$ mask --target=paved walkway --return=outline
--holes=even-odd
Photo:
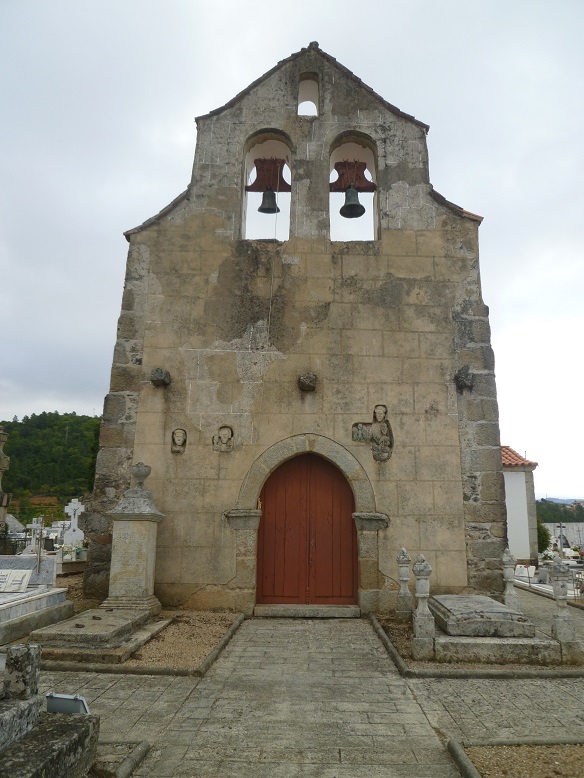
[[[146,740],[153,745],[150,754],[135,775],[144,778],[205,778],[212,776],[333,778],[449,778],[459,775],[434,730],[459,739],[479,740],[577,737],[584,741],[584,678],[498,680],[402,679],[367,621],[359,620],[246,620],[203,680],[190,678],[43,672],[41,692],[83,693],[93,713],[101,715],[101,740]],[[546,630],[556,604],[529,592],[519,592],[525,611],[537,621],[538,629]],[[584,634],[584,610],[569,609],[578,623],[578,634]]]
[[[164,777],[253,776],[320,778],[454,778],[459,773],[369,624],[361,620],[255,620],[245,621],[213,667],[201,682],[185,679],[44,673],[44,686],[60,686],[55,691],[77,691],[85,696],[92,712],[102,715],[101,739],[147,740],[155,747],[135,775]]]

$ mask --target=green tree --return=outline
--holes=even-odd
[[[99,417],[80,416],[75,413],[60,414],[56,411],[24,416],[20,422],[16,420],[0,422],[9,436],[4,450],[11,459],[10,468],[3,477],[3,489],[16,495],[28,491],[28,496],[35,495],[55,496],[65,501],[74,496],[81,496],[88,488],[88,474],[94,470],[97,452],[96,439],[100,423]]]
[[[537,528],[538,550],[539,553],[543,553],[549,546],[551,541],[551,537],[550,533],[548,529],[538,515],[537,522]]]

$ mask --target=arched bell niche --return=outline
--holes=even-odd
[[[244,190],[242,223],[244,239],[274,239],[282,241],[288,240],[290,225],[291,177],[291,143],[285,134],[275,130],[267,130],[256,134],[248,141],[244,164]]]
[[[298,116],[319,116],[319,83],[318,74],[314,73],[302,73],[299,78],[298,101]]]
[[[377,161],[376,147],[372,139],[360,133],[347,133],[338,137],[332,145],[330,154],[329,203],[330,237],[331,241],[369,241],[377,239],[379,227],[377,195]],[[352,192],[346,193],[350,187]]]

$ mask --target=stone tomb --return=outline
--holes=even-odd
[[[41,775],[46,778],[79,778],[86,775],[96,756],[99,733],[99,716],[92,715],[43,713],[45,701],[38,691],[40,660],[40,649],[37,644],[8,646],[5,671],[0,674],[0,775],[30,778]]]
[[[444,595],[430,597],[428,605],[438,628],[443,634],[437,633],[433,641],[433,658],[438,662],[469,662],[503,664],[509,663],[554,665],[562,662],[560,644],[545,637],[535,637],[535,625],[519,611],[483,595]]]
[[[39,571],[37,556],[18,555],[20,556],[0,556],[0,577],[8,582],[14,579],[16,573],[18,579],[24,571],[28,580],[28,587],[22,591],[8,591],[0,592],[0,645],[14,641],[27,634],[32,630],[70,617],[73,613],[73,603],[66,601],[66,589],[55,587],[55,557],[46,557],[41,560]]]
[[[489,597],[476,595],[443,595],[430,597],[428,605],[439,627],[447,634],[453,636],[515,638],[531,638],[535,636],[535,627],[524,614]]]
[[[136,651],[170,623],[170,619],[151,620],[151,614],[146,610],[101,607],[86,611],[62,622],[39,629],[32,633],[31,638],[42,646],[44,661],[71,661],[101,664],[118,664],[124,662]]]

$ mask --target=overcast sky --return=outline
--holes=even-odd
[[[314,40],[395,106],[429,124],[430,175],[434,187],[449,200],[485,217],[480,233],[484,301],[490,306],[503,442],[539,464],[534,477],[538,496],[584,497],[582,442],[584,243],[583,129],[584,125],[584,4],[579,0],[296,0],[289,4],[240,0],[0,0],[0,420],[53,410],[100,415],[107,390],[128,245],[121,234],[156,213],[186,187],[190,179],[196,132],[193,118],[220,106],[282,59]]]

